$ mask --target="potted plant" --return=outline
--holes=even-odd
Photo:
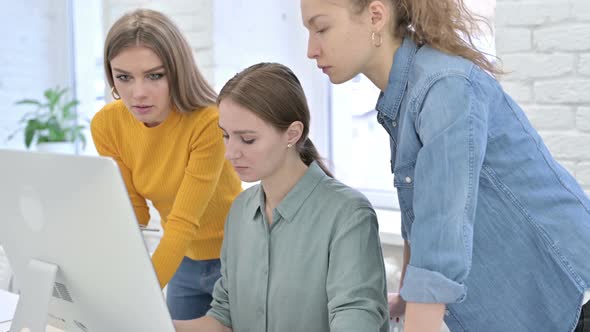
[[[25,113],[19,122],[23,126],[9,136],[8,139],[13,138],[16,133],[24,129],[24,136],[26,148],[30,148],[31,144],[35,142],[39,151],[45,151],[75,153],[75,141],[80,140],[84,146],[86,142],[82,130],[86,127],[77,123],[77,116],[75,112],[75,107],[79,104],[79,100],[73,99],[68,101],[66,98],[67,87],[62,89],[59,87],[47,89],[44,93],[45,100],[25,99],[16,102],[16,105],[25,105],[37,107],[36,109]]]

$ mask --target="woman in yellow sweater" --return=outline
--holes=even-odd
[[[167,286],[167,302],[173,319],[192,319],[204,315],[209,308],[213,285],[220,275],[220,250],[223,237],[223,224],[233,199],[241,192],[241,182],[229,162],[224,159],[225,150],[221,131],[218,126],[218,112],[215,106],[215,93],[197,69],[190,47],[175,24],[161,13],[150,10],[137,10],[121,17],[111,28],[105,41],[104,56],[105,72],[115,101],[107,105],[94,116],[91,126],[92,136],[98,152],[102,155],[111,157],[118,163],[139,223],[146,226],[150,218],[146,200],[150,200],[160,214],[164,233],[152,259],[161,287]]]

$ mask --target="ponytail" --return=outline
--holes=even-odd
[[[473,40],[476,34],[481,32],[480,23],[485,25],[491,30],[490,23],[480,16],[471,13],[467,8],[463,0],[393,0],[395,16],[394,35],[400,37],[408,36],[419,45],[426,44],[440,51],[450,54],[460,56],[469,60],[493,75],[500,75],[502,71],[480,51],[476,47]]]
[[[310,138],[306,138],[302,145],[298,144],[297,149],[300,155],[301,160],[308,166],[315,161],[318,165],[328,176],[333,178],[333,175],[323,161],[319,153]]]

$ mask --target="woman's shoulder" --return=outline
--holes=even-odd
[[[371,204],[365,195],[355,188],[350,187],[336,179],[326,176],[319,184],[316,190],[315,194],[318,204],[336,209],[340,209],[346,211],[353,211],[360,208],[372,208]]]
[[[229,215],[229,219],[236,218],[244,219],[246,215],[252,214],[250,217],[253,217],[253,213],[256,208],[260,206],[261,184],[256,184],[242,191],[233,201],[231,206]]]
[[[414,69],[410,74],[434,77],[432,76],[456,75],[460,75],[468,77],[475,64],[469,60],[457,55],[449,54],[425,44],[417,52],[413,64]]]
[[[471,81],[474,68],[478,67],[474,63],[462,57],[445,53],[428,45],[425,45],[419,48],[415,56],[408,74],[408,95],[412,101],[421,100],[433,86],[448,79],[455,80]],[[455,86],[446,84],[446,88],[452,88]]]
[[[100,109],[93,117],[91,123],[91,128],[97,129],[98,128],[107,128],[112,127],[112,124],[120,121],[124,117],[130,115],[126,107],[121,100],[117,100],[107,104]]]
[[[107,117],[112,116],[110,117],[115,116],[123,112],[123,111],[127,111],[127,109],[124,103],[120,100],[115,100],[105,105],[96,113],[95,117],[98,116]]]
[[[217,122],[219,117],[218,109],[216,105],[208,105],[189,112],[182,113],[190,120],[199,123],[205,123],[214,121]]]
[[[256,184],[251,186],[242,191],[235,199],[234,202],[238,202],[241,204],[252,202],[250,201],[254,199],[259,199],[261,187],[261,186],[260,182]]]
[[[417,52],[408,74],[408,94],[410,105],[421,105],[424,99],[436,85],[443,92],[442,96],[465,95],[465,87],[480,83],[484,80],[493,79],[490,75],[479,75],[482,71],[479,67],[469,60],[459,56],[445,53],[428,45],[423,45]]]

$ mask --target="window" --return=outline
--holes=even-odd
[[[97,153],[91,138],[89,126],[91,120],[95,113],[105,105],[105,83],[103,65],[103,30],[102,1],[98,0],[90,0],[83,3],[72,0],[72,5],[74,49],[75,83],[74,89],[76,96],[80,103],[77,109],[79,116],[79,123],[86,126],[85,135],[87,144],[83,151],[81,145],[79,148],[80,153],[87,154],[96,155]]]
[[[331,85],[332,141],[332,157],[335,173],[339,180],[362,191],[369,199],[376,208],[397,209],[398,205],[396,192],[393,188],[393,176],[390,169],[390,150],[388,134],[376,120],[377,112],[374,108],[380,92],[365,75],[359,75],[350,81],[339,85]]]

